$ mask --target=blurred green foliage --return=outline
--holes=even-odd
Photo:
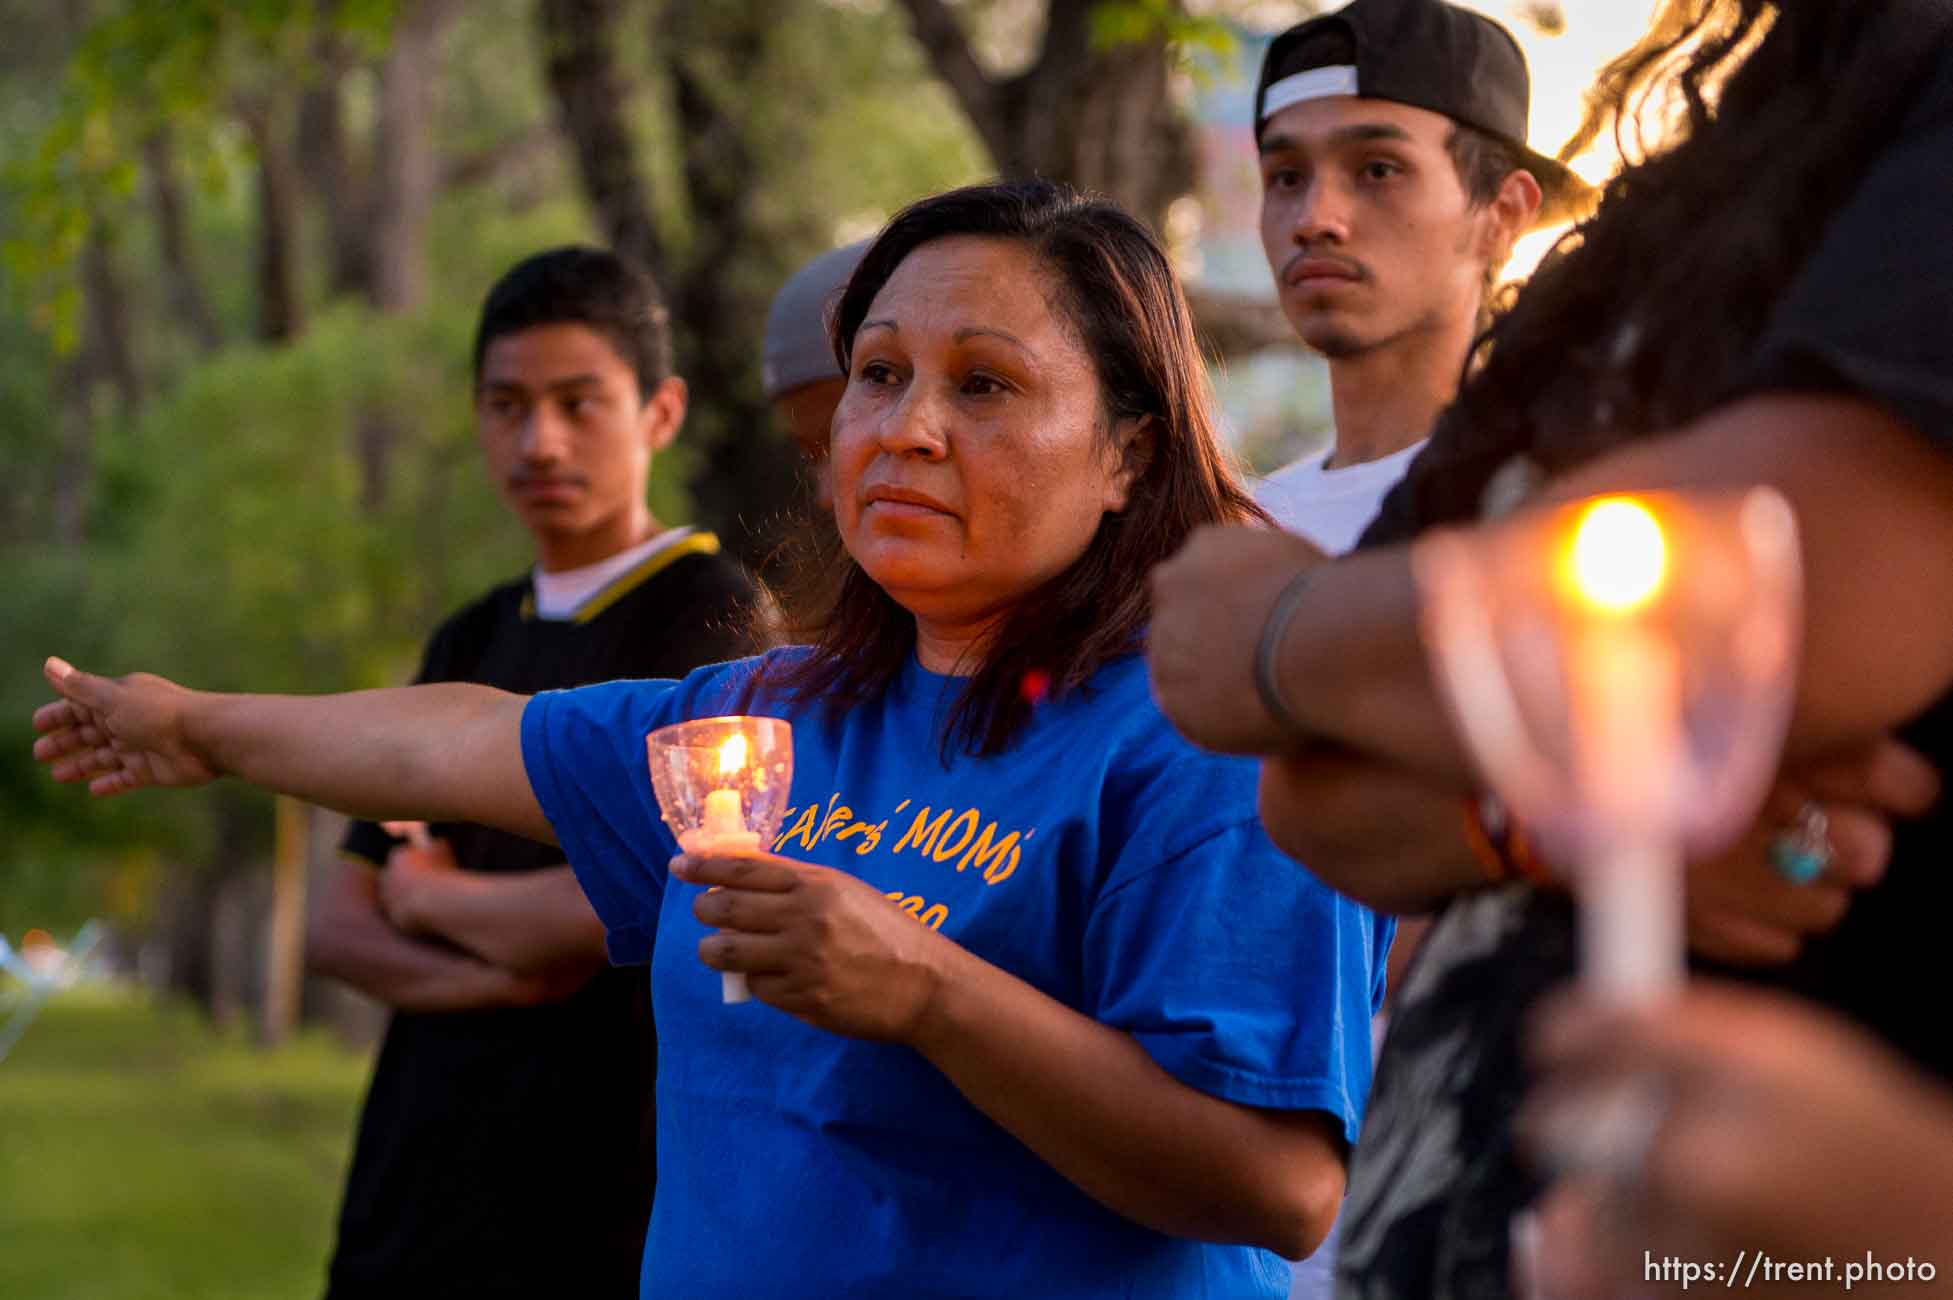
[[[33,293],[35,315],[65,352],[76,344],[81,303],[75,270],[91,221],[120,226],[137,196],[137,150],[144,136],[166,124],[190,142],[192,169],[214,188],[227,179],[221,157],[222,127],[235,104],[282,82],[307,77],[318,34],[328,29],[353,50],[383,50],[396,15],[397,0],[175,0],[129,0],[106,9],[79,33],[57,81],[41,93],[57,109],[32,144],[8,155],[4,176],[19,205],[0,253]],[[71,16],[42,16],[42,25],[72,23]]]
[[[442,45],[435,150],[451,163],[518,145],[515,163],[441,190],[428,230],[429,305],[415,313],[386,317],[355,300],[328,300],[324,224],[308,197],[303,229],[308,328],[288,346],[255,343],[256,159],[234,114],[238,102],[282,82],[302,86],[323,13],[358,52],[382,48],[398,0],[187,0],[97,0],[88,25],[64,6],[0,0],[0,160],[0,520],[0,932],[67,927],[101,911],[141,926],[165,865],[200,863],[215,851],[218,800],[251,801],[249,793],[143,794],[101,804],[50,782],[30,759],[29,711],[46,697],[38,665],[51,652],[104,671],[154,670],[200,687],[317,691],[389,684],[410,675],[419,646],[440,616],[528,563],[527,541],[483,480],[471,430],[469,347],[480,296],[508,265],[543,246],[597,239],[543,80],[533,0],[482,0],[460,7]],[[983,150],[924,62],[897,7],[812,1],[787,7],[757,66],[713,69],[718,95],[763,163],[737,286],[761,305],[792,266],[835,241],[867,233],[903,202],[986,173]],[[698,223],[717,220],[685,195],[653,3],[620,26],[616,55],[633,88],[629,106],[646,182],[676,259]],[[151,190],[136,168],[142,136],[161,120],[171,126],[201,279],[228,342],[207,355],[170,309]],[[140,410],[125,411],[106,385],[78,386],[75,344],[87,342],[74,292],[77,255],[90,228],[102,231],[127,299],[131,348],[144,385]],[[725,423],[710,393],[694,393],[694,419],[654,472],[653,510],[672,522],[691,517],[685,482]],[[363,490],[359,432],[373,420],[393,431],[380,498]],[[371,121],[376,81],[369,61],[345,80],[348,125]],[[83,480],[81,530],[64,533],[61,510]],[[762,318],[742,321],[756,358]],[[269,848],[268,801],[259,844]]]

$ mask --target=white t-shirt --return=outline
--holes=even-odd
[[[1331,556],[1349,552],[1375,517],[1384,499],[1425,445],[1422,441],[1379,459],[1334,469],[1324,468],[1333,447],[1278,470],[1254,486],[1254,496],[1284,529],[1303,535]],[[1341,1224],[1340,1216],[1326,1239],[1314,1254],[1294,1266],[1289,1300],[1327,1300],[1332,1295]]]
[[[1255,498],[1283,528],[1303,535],[1331,556],[1349,552],[1378,511],[1382,501],[1425,445],[1422,441],[1379,459],[1333,469],[1324,468],[1331,451],[1325,450],[1274,472],[1254,487]]]
[[[644,542],[590,565],[551,573],[544,572],[539,566],[532,572],[535,614],[540,620],[572,620],[581,604],[609,586],[613,581],[659,552],[691,535],[695,530],[690,527],[674,527],[661,532]]]

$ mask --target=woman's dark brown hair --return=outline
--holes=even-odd
[[[1113,205],[1043,181],[972,186],[922,200],[895,216],[864,256],[838,304],[833,329],[837,357],[848,372],[855,335],[877,294],[906,257],[921,245],[958,235],[1014,240],[1034,254],[1058,309],[1094,363],[1101,391],[1101,434],[1110,450],[1119,422],[1149,418],[1152,451],[1133,484],[1125,511],[1106,515],[1083,555],[1066,570],[1020,600],[981,649],[982,658],[946,722],[943,752],[1002,753],[1028,721],[1036,697],[1078,690],[1108,660],[1140,650],[1151,612],[1147,576],[1201,525],[1267,519],[1240,485],[1218,435],[1212,395],[1184,296],[1164,251],[1143,225]],[[780,663],[759,686],[826,701],[838,709],[881,695],[906,667],[915,645],[915,620],[843,553],[821,589],[788,602],[797,631],[812,642],[812,655]]]

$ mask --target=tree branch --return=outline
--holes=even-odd
[[[156,217],[158,242],[170,306],[204,354],[212,353],[222,344],[222,333],[202,284],[193,251],[188,218],[178,178],[172,140],[166,125],[145,136],[141,146]]]
[[[373,277],[370,219],[370,183],[363,166],[356,163],[343,120],[343,83],[353,65],[352,56],[334,29],[327,25],[315,39],[314,75],[303,91],[299,112],[297,146],[306,183],[323,214],[329,255],[330,294],[371,298]]]
[[[738,75],[759,65],[774,21],[772,0],[715,1],[712,5],[679,3],[658,34],[665,46],[686,200],[696,222],[682,268],[667,283],[681,368],[694,393],[712,395],[712,421],[700,421],[705,456],[691,483],[694,508],[719,531],[741,559],[757,568],[776,550],[780,538],[772,531],[799,487],[796,458],[767,415],[756,362],[757,324],[765,315],[767,297],[735,273],[764,239],[755,198],[764,190],[761,160],[728,97],[738,93]]]
[[[902,0],[911,20],[917,41],[922,46],[936,74],[950,89],[995,156],[1002,156],[999,146],[1007,140],[1008,130],[1003,117],[999,86],[980,67],[958,22],[942,0]]]
[[[1272,300],[1258,300],[1189,285],[1186,294],[1199,341],[1209,354],[1225,358],[1247,355],[1278,344],[1300,346],[1278,303]]]
[[[535,122],[480,150],[446,157],[441,161],[439,184],[442,191],[451,191],[495,181],[512,173],[519,173],[522,168],[555,150],[568,135],[561,122],[547,119]]]
[[[540,0],[537,9],[546,78],[574,152],[583,188],[613,249],[637,260],[662,284],[667,274],[665,255],[641,181],[636,149],[625,114],[626,91],[613,55],[618,17],[617,0]]]
[[[290,116],[283,98],[269,89],[237,96],[236,110],[257,153],[257,240],[258,338],[263,342],[282,343],[297,339],[305,327],[298,261],[299,169],[294,155]]]
[[[440,48],[444,30],[458,10],[453,0],[408,0],[398,14],[391,47],[382,65],[372,151],[372,301],[385,312],[409,311],[421,305],[427,290],[426,230],[437,191],[439,167],[431,136],[439,86]]]

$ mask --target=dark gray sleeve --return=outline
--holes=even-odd
[[[1927,436],[1953,451],[1953,67],[1942,66],[1855,193],[1833,220],[1817,248],[1778,305],[1738,385],[1738,394],[1785,390],[1852,394],[1882,405]]]

